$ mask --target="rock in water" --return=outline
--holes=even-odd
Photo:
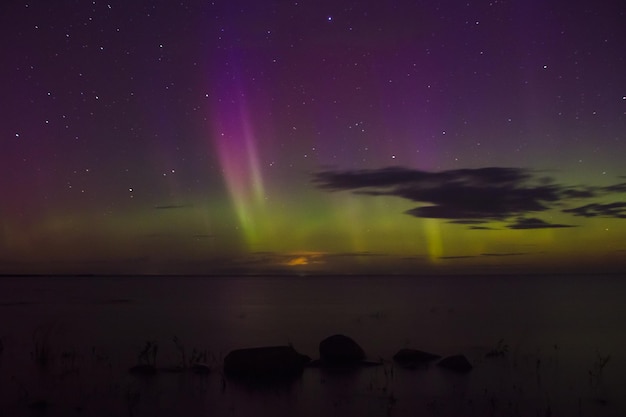
[[[398,351],[393,357],[394,361],[396,362],[401,366],[407,368],[414,368],[418,366],[440,358],[440,356],[435,354],[430,353],[419,350],[406,348]]]
[[[150,364],[139,364],[130,368],[129,371],[132,374],[138,375],[149,376],[156,375],[157,371],[156,367]]]
[[[329,337],[320,342],[319,348],[321,361],[327,364],[334,366],[355,365],[364,360],[365,356],[364,350],[352,339],[344,335],[338,334]]]
[[[251,348],[232,350],[224,359],[224,372],[229,375],[238,376],[243,376],[253,378],[278,378],[298,375],[302,372],[304,365],[311,360],[308,356],[300,354],[292,346],[270,346],[264,347]]]
[[[464,373],[469,372],[473,368],[472,366],[465,356],[461,355],[454,355],[445,358],[438,362],[438,366],[457,372]]]

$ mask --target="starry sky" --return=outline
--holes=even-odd
[[[626,3],[617,1],[376,1],[318,0],[36,1],[7,0],[0,5],[1,107],[0,141],[0,273],[191,274],[351,274],[512,273],[525,272],[626,272],[626,25]]]

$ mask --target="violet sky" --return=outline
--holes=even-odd
[[[195,274],[258,273],[436,273],[625,271],[626,244],[626,3],[615,1],[279,1],[8,1],[0,6],[1,97],[0,152],[0,273],[191,273]]]

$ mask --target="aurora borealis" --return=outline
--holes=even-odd
[[[10,1],[0,5],[2,109],[0,165],[0,273],[191,274],[287,273],[514,273],[519,272],[626,271],[626,234],[626,5],[619,2],[511,1],[212,1]]]

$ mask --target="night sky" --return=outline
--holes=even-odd
[[[0,273],[191,274],[282,273],[409,273],[626,272],[626,3],[619,1],[318,1],[154,1],[7,1],[0,5],[1,96],[0,151]]]

